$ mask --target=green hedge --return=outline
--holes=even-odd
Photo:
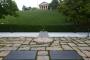
[[[48,31],[51,32],[86,32],[87,31],[87,27],[85,27],[77,25],[47,25],[43,26],[39,25],[8,25],[10,24],[7,25],[3,24],[5,25],[0,25],[0,32],[38,32],[42,30]]]

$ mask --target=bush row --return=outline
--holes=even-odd
[[[88,31],[88,27],[84,26],[76,25],[44,25],[46,26],[38,25],[16,25],[12,24],[14,25],[11,25],[7,24],[9,25],[5,24],[7,25],[3,24],[5,25],[0,25],[0,32],[38,32],[44,30],[50,32],[87,32]]]

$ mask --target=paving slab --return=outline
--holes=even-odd
[[[60,47],[47,47],[46,50],[64,50]]]
[[[0,53],[0,57],[2,57],[6,56],[11,52],[9,51],[1,51]]]
[[[37,60],[49,60],[49,56],[37,56]]]
[[[36,55],[37,51],[11,51],[6,57],[5,56],[3,60],[35,60],[36,59]]]
[[[62,48],[65,50],[73,50],[72,47],[71,47],[68,45],[62,45]]]
[[[76,44],[79,46],[84,47],[88,47],[88,45],[86,44]]]
[[[30,46],[28,45],[21,45],[18,50],[29,50],[30,48]]]
[[[33,50],[41,50],[41,51],[46,49],[44,48],[46,47],[34,47],[30,49]]]
[[[38,51],[38,56],[47,56],[48,55],[48,51]]]
[[[58,51],[52,50],[54,51],[50,51],[50,56],[51,58],[49,59],[54,60],[85,60],[74,50],[70,50]]]
[[[3,60],[3,58],[0,58],[0,60]]]
[[[72,43],[68,43],[69,45],[73,47],[74,46],[78,46],[76,44]]]
[[[4,47],[0,49],[0,51],[6,50],[5,51],[11,50],[15,50],[19,47]]]

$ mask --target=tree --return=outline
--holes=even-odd
[[[76,25],[81,25],[79,26],[84,28],[85,29],[86,27],[89,32],[90,24],[90,0],[63,0],[60,4],[59,8],[58,6],[60,12],[62,12],[66,17],[67,15],[67,20],[69,20],[75,24]]]
[[[52,8],[53,9],[57,9],[58,5],[59,5],[59,1],[57,0],[52,0],[52,1],[49,5],[49,9]]]
[[[24,11],[31,10],[31,7],[27,7],[24,5],[23,4],[22,10]]]
[[[0,18],[5,18],[6,15],[17,16],[16,11],[18,11],[18,10],[17,6],[15,2],[11,0],[1,0],[0,3]]]
[[[89,20],[90,19],[89,15],[90,17],[90,0],[62,0],[64,1],[60,3],[59,10],[61,12],[65,15],[69,17],[66,19],[72,20],[70,21],[74,22],[74,24],[87,24],[87,20]]]

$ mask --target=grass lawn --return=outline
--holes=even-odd
[[[0,32],[35,32],[43,30],[43,29],[50,32],[70,32],[83,31],[87,31],[87,28],[79,28],[79,26],[71,25],[67,24],[67,22],[65,20],[66,17],[57,11],[49,11],[35,10],[32,10],[28,11],[19,11],[18,14],[20,16],[16,17],[10,16],[6,16],[6,19],[0,19]]]
[[[18,15],[18,17],[7,16],[6,19],[0,19],[0,23],[9,24],[23,25],[58,25],[66,23],[65,22],[65,16],[64,16],[60,13],[57,11],[49,11],[35,10],[32,10],[28,11],[18,12],[19,17]]]

